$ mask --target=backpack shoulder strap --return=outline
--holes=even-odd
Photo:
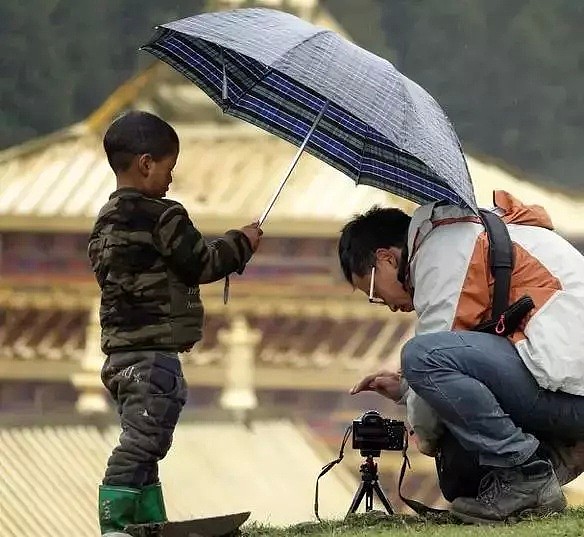
[[[480,217],[486,230],[489,242],[489,262],[492,274],[495,281],[494,286],[492,310],[492,319],[497,319],[508,309],[509,303],[509,294],[511,281],[511,277],[514,265],[513,247],[507,227],[500,217],[493,212],[481,209],[479,212]]]

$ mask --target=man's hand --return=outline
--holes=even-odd
[[[400,388],[400,380],[401,376],[399,372],[386,370],[382,370],[367,376],[354,386],[350,391],[351,394],[356,394],[365,391],[374,391],[379,394],[396,402],[400,400],[402,396]]]
[[[255,253],[259,246],[263,232],[256,221],[240,229],[241,232],[246,235],[250,243],[253,252]]]

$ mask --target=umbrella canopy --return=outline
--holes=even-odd
[[[226,113],[241,118],[299,146],[305,150],[338,169],[359,183],[378,187],[419,203],[441,200],[477,208],[471,181],[459,140],[448,119],[438,104],[425,90],[402,74],[389,62],[357,46],[334,32],[317,27],[288,13],[264,8],[254,8],[203,14],[159,26],[155,35],[143,48],[175,68],[205,91]]]

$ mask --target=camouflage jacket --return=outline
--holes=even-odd
[[[106,354],[129,349],[161,349],[181,352],[189,349],[201,338],[204,313],[198,285],[218,280],[235,271],[242,272],[252,253],[248,238],[239,231],[228,231],[224,237],[208,243],[194,226],[183,206],[173,200],[148,198],[135,189],[123,188],[113,193],[100,211],[89,241],[88,253],[101,293],[100,321],[102,330],[101,347]]]

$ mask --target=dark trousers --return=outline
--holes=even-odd
[[[167,453],[172,443],[174,430],[187,396],[187,387],[182,372],[181,364],[176,353],[149,350],[113,353],[105,361],[101,375],[103,384],[108,390],[116,403],[121,420],[121,433],[118,446],[114,449],[108,461],[103,484],[139,488],[158,482],[158,463]]]
[[[480,466],[478,453],[465,450],[454,436],[447,429],[440,440],[437,454],[435,458],[439,487],[445,499],[450,502],[459,497],[477,497],[480,482],[490,468]]]

